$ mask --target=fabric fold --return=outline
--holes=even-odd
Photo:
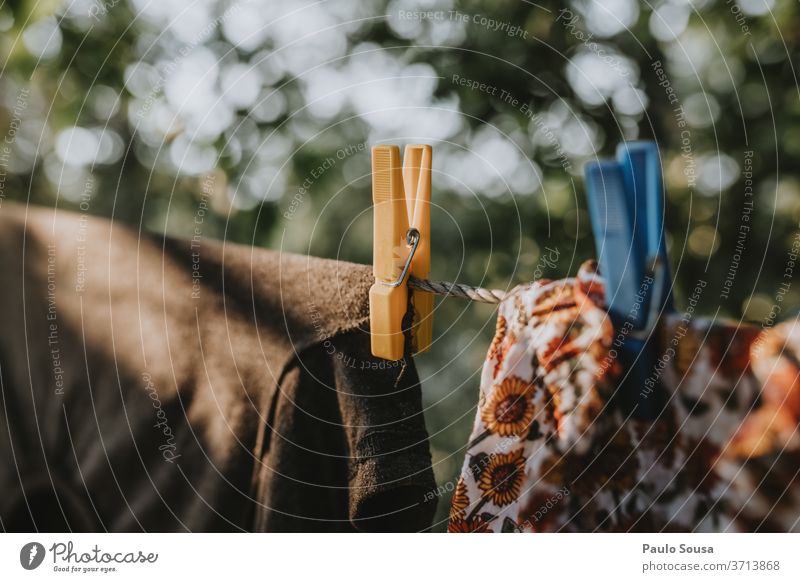
[[[232,531],[259,529],[299,531],[354,531],[367,518],[385,515],[394,491],[400,501],[409,487],[432,488],[433,479],[414,363],[378,371],[381,361],[369,356],[367,293],[372,281],[371,267],[206,240],[201,233],[189,241],[143,234],[117,223],[73,213],[4,203],[0,212],[0,267],[8,281],[0,289],[0,365],[3,397],[0,418],[0,489],[6,493],[0,503],[2,526],[9,530]],[[401,502],[388,526],[420,531],[430,525],[430,505],[409,506]],[[353,440],[355,419],[369,425],[375,421],[393,430]],[[393,474],[371,455],[394,457],[401,473]],[[366,367],[362,371],[342,366],[355,357]],[[379,407],[368,404],[373,393],[384,396]],[[369,468],[372,461],[376,467],[351,474],[357,462]],[[395,408],[407,416],[391,416]]]
[[[615,388],[622,373],[615,352],[624,339],[612,328],[604,310],[602,281],[593,262],[584,264],[576,278],[520,286],[500,305],[497,330],[484,364],[477,414],[461,475],[454,492],[448,530],[453,532],[634,531],[800,531],[800,484],[798,480],[798,388],[800,337],[794,320],[763,331],[754,327],[693,317],[693,313],[668,315],[659,325],[661,357],[642,393],[647,398],[654,389],[663,390],[667,405],[653,423],[624,416]]]

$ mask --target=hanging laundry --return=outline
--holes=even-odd
[[[611,327],[603,306],[603,284],[592,261],[583,265],[575,279],[542,281],[516,288],[500,307],[496,332],[483,368],[479,406],[464,465],[454,493],[448,530],[452,532],[635,531],[788,531],[800,529],[798,413],[796,382],[800,368],[794,355],[800,348],[800,335],[790,322],[759,336],[756,329],[670,314],[661,326],[663,356],[653,371],[653,381],[642,386],[642,398],[656,397],[655,390],[665,390],[666,406],[653,423],[623,415],[614,391],[625,372],[618,366],[616,349],[624,338]],[[760,346],[760,358],[749,355]]]
[[[367,293],[373,279],[370,267],[207,241],[178,241],[140,234],[119,224],[60,211],[28,209],[4,202],[0,216],[0,269],[13,284],[0,285],[0,360],[3,398],[0,402],[0,522],[5,530],[84,531],[340,531],[367,530],[417,531],[429,527],[435,507],[423,494],[434,487],[417,373],[412,361],[388,362],[370,356]]]

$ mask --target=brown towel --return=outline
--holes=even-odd
[[[285,531],[420,530],[429,526],[435,509],[424,494],[434,488],[417,375],[412,360],[388,364],[369,355],[366,298],[371,279],[370,267],[208,241],[178,241],[145,235],[115,223],[66,212],[21,207],[6,203],[0,209],[0,375],[2,394],[0,405],[0,527],[5,530],[194,531],[254,530]]]

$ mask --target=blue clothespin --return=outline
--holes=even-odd
[[[615,346],[624,369],[619,395],[623,408],[642,419],[653,419],[660,413],[666,394],[660,389],[656,370],[658,337],[654,330],[660,316],[673,309],[670,277],[664,233],[664,206],[661,168],[657,145],[652,142],[622,142],[617,149],[617,159],[592,162],[585,166],[586,188],[600,271],[605,280],[606,304],[616,332],[615,337],[623,340]]]

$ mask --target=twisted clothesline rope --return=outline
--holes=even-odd
[[[453,296],[473,301],[494,304],[500,303],[506,295],[506,292],[500,290],[488,289],[456,283],[424,280],[409,277],[408,282],[409,288],[415,289],[439,295]]]
[[[407,287],[439,295],[452,296],[474,301],[495,304],[500,303],[506,295],[504,291],[488,289],[455,283],[424,280],[409,276]],[[410,227],[406,234],[406,244],[409,248],[409,252],[398,278],[394,281],[381,283],[390,287],[396,287],[402,284],[410,269],[413,257],[417,251],[421,236],[418,228]]]

